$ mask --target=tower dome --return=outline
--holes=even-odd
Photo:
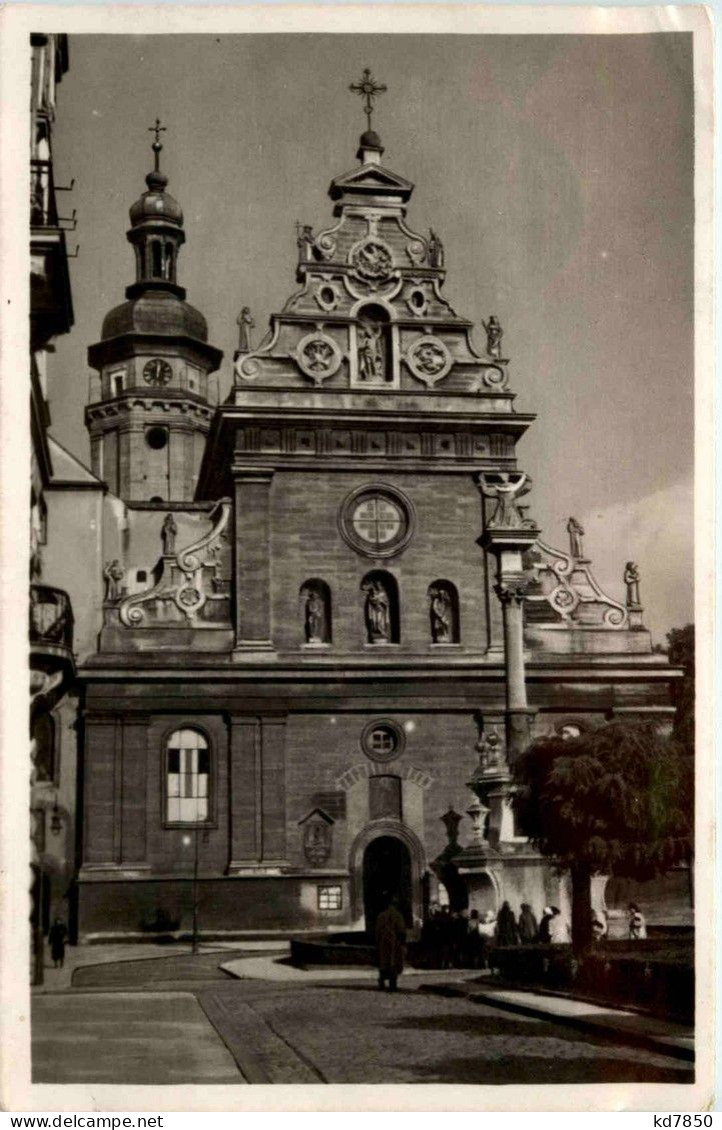
[[[208,343],[208,329],[205,317],[185,300],[185,291],[176,281],[178,251],[185,240],[182,208],[166,190],[169,178],[159,169],[161,124],[155,120],[154,169],[145,177],[147,189],[130,208],[131,228],[125,233],[135,252],[136,278],[126,289],[126,301],[110,310],[103,321],[100,340],[88,348],[89,363],[100,373],[100,398],[86,408],[86,424],[90,433],[94,473],[107,481],[112,492],[129,501],[160,503],[192,499],[203,445],[213,411],[209,398],[209,375],[218,368],[223,354]]]
[[[145,178],[148,188],[130,208],[130,217],[131,223],[134,227],[149,220],[164,220],[182,228],[183,214],[179,204],[165,189],[168,183],[168,177],[158,170],[153,170]]]

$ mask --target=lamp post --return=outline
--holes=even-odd
[[[203,843],[208,843],[208,829],[196,822],[192,840],[194,848],[192,882],[192,954],[197,954],[199,950],[198,926],[199,910],[199,884],[198,880],[199,864],[199,837],[202,832]],[[183,840],[184,846],[189,846],[191,842],[191,835],[184,835]]]

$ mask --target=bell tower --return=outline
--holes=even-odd
[[[165,129],[156,118],[153,143],[154,169],[145,177],[147,188],[130,209],[131,226],[126,235],[135,252],[136,279],[126,290],[127,301],[111,310],[104,320],[100,340],[88,348],[88,361],[100,376],[100,397],[86,407],[85,420],[90,436],[93,472],[126,502],[188,501],[192,499],[213,410],[209,397],[209,375],[218,369],[223,353],[209,344],[207,325],[203,315],[184,300],[186,292],[177,282],[178,255],[185,238],[182,209],[167,191],[168,177],[160,170],[161,134]]]

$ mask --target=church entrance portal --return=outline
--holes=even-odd
[[[396,895],[399,900],[399,908],[409,926],[412,922],[412,880],[411,857],[408,847],[399,839],[393,836],[381,836],[371,841],[366,848],[363,859],[363,892],[366,932],[373,932],[378,915],[383,910],[388,897]]]

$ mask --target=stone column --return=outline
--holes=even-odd
[[[535,711],[528,706],[525,671],[523,608],[527,585],[523,574],[503,573],[503,555],[498,555],[499,579],[495,587],[495,591],[502,605],[504,630],[505,662],[506,727],[507,755],[509,762],[513,761],[529,742],[532,722]]]
[[[479,477],[479,484],[484,500],[484,530],[480,544],[496,559],[496,578],[495,591],[502,606],[504,641],[507,762],[511,763],[529,742],[534,711],[528,707],[525,674],[523,607],[527,584],[522,555],[535,544],[540,532],[533,521],[525,516],[526,507],[520,505],[520,500],[530,489],[531,481],[525,473],[517,471],[483,472]]]
[[[235,653],[244,653],[257,651],[266,652],[273,649],[271,637],[270,547],[270,493],[274,470],[245,467],[234,463],[232,469],[234,481],[235,505]]]

